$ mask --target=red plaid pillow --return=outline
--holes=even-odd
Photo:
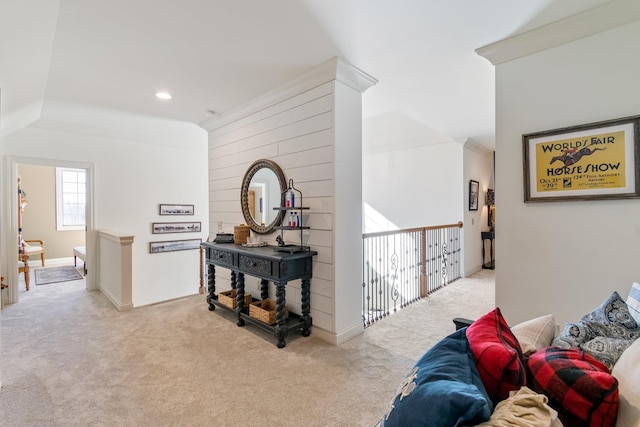
[[[526,383],[526,372],[521,347],[502,315],[498,307],[478,319],[467,328],[466,334],[484,386],[490,398],[495,403],[508,398],[510,391],[517,390]]]
[[[565,427],[605,427],[614,426],[616,422],[619,401],[618,382],[609,372],[605,365],[577,348],[565,349],[554,347],[547,347],[531,355],[527,362],[530,377],[529,386],[535,391],[546,395],[549,399],[549,405],[558,411],[559,418]]]

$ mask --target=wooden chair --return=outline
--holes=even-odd
[[[26,291],[29,291],[30,287],[29,274],[30,266],[29,268],[28,262],[29,256],[26,254],[19,254],[18,259],[18,272],[20,273],[24,273],[24,279],[25,283]]]
[[[45,255],[44,240],[23,240],[23,253],[29,257],[40,254],[42,266],[45,267]]]

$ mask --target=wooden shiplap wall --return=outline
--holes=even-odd
[[[240,208],[240,190],[244,174],[250,165],[258,159],[271,159],[281,167],[287,180],[293,179],[295,186],[303,193],[304,203],[310,209],[304,212],[303,224],[312,228],[303,232],[303,243],[319,253],[314,259],[314,272],[311,287],[311,314],[314,326],[329,332],[334,332],[334,313],[335,301],[333,257],[334,179],[335,150],[334,145],[334,81],[329,81],[246,115],[237,120],[209,128],[209,172],[210,228],[213,237],[221,220],[225,232],[233,232],[234,226],[245,222]],[[300,314],[300,280],[289,282],[286,288],[289,310]],[[217,269],[216,291],[231,288],[225,269]],[[258,295],[258,279],[246,276],[246,291]],[[291,231],[284,234],[284,240],[289,243],[299,243],[300,233]],[[258,237],[274,244],[279,231]]]

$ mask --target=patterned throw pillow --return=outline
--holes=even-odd
[[[603,336],[612,338],[629,339],[634,339],[638,337],[640,333],[637,323],[630,313],[627,304],[615,290],[601,305],[585,316],[580,320],[587,323],[596,336]]]
[[[595,337],[595,336],[587,324],[580,322],[578,324],[570,323],[566,323],[562,331],[555,338],[552,343],[553,346],[564,348],[576,348]]]
[[[640,323],[640,283],[634,282],[630,290],[626,303],[629,309],[630,313],[637,323]]]
[[[507,398],[510,391],[515,390],[526,384],[526,371],[521,348],[516,338],[503,317],[498,307],[478,319],[466,329],[466,335],[483,383],[488,394],[494,404]]]
[[[549,405],[557,411],[559,418],[565,427],[577,426],[602,427],[613,427],[616,422],[619,403],[618,382],[603,364],[579,349],[563,349],[555,347],[548,347],[535,353],[528,358],[527,365],[530,377],[529,387],[535,391],[546,395],[549,399]]]
[[[605,364],[611,370],[622,353],[634,341],[640,336],[640,329],[634,318],[630,314],[628,306],[615,290],[600,306],[584,316],[577,324],[567,323],[562,331],[554,340],[551,345],[567,349],[578,347]]]
[[[601,362],[611,371],[622,354],[633,342],[633,340],[612,338],[598,336],[593,339],[586,342],[578,347]]]
[[[386,427],[415,427],[419,426],[446,427],[465,425],[475,425],[488,420],[493,410],[493,406],[481,382],[465,333],[465,329],[460,329],[437,343],[421,357],[413,369],[401,383],[390,403],[381,424]]]

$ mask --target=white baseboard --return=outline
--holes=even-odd
[[[477,273],[482,270],[482,265],[480,265],[472,268],[471,268],[469,272],[464,272],[462,276],[464,278],[465,278]]]
[[[109,293],[106,289],[101,287],[99,289],[112,303],[116,308],[119,311],[126,311],[131,310],[134,308],[132,303],[124,304],[123,304]]]
[[[364,332],[364,325],[360,323],[349,328],[339,333],[330,332],[320,328],[312,326],[312,335],[332,345],[337,346],[341,345]]]

